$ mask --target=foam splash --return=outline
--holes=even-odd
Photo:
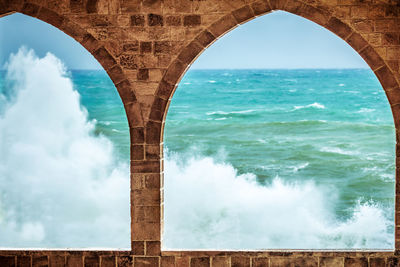
[[[0,247],[7,247],[129,247],[130,240],[129,197],[129,167],[116,161],[113,145],[105,136],[94,136],[95,121],[89,121],[87,112],[80,104],[80,96],[74,89],[71,79],[67,77],[66,70],[62,63],[51,53],[39,59],[32,50],[20,49],[17,54],[11,55],[7,66],[6,89],[2,95],[4,106],[0,116]]]
[[[393,222],[386,217],[384,209],[373,203],[359,203],[354,206],[352,217],[343,221],[335,217],[333,206],[336,200],[335,189],[319,187],[311,182],[287,183],[278,178],[273,179],[271,185],[263,186],[258,184],[253,174],[238,175],[236,170],[229,164],[221,162],[217,163],[213,158],[173,154],[169,154],[165,163],[165,222],[163,240],[164,249],[279,249],[329,249],[371,248],[380,249],[393,248]]]
[[[324,109],[327,108],[322,104],[316,102],[308,105],[302,106],[295,106],[293,110],[298,110],[308,108]]]

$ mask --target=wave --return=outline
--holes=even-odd
[[[294,110],[298,110],[308,108],[324,109],[327,108],[323,105],[319,103],[316,102],[305,106],[294,106],[293,112]]]
[[[334,211],[334,204],[337,199],[337,195],[334,189],[321,187],[312,182],[285,182],[277,176],[269,185],[264,186],[257,183],[255,175],[250,173],[239,175],[234,167],[228,163],[218,162],[210,157],[169,153],[166,158],[165,167],[165,201],[163,249],[276,249],[280,248],[307,249],[393,248],[393,221],[386,217],[385,209],[374,203],[356,203],[352,208],[352,214],[347,220],[337,218]]]
[[[322,152],[325,152],[338,154],[345,155],[359,155],[359,152],[355,151],[344,150],[340,148],[336,147],[323,147],[319,150]]]
[[[225,115],[240,114],[244,114],[256,112],[256,110],[250,109],[249,110],[235,111],[226,112],[224,111],[218,111],[208,112],[205,114],[209,116],[216,115]]]
[[[370,113],[375,111],[375,109],[367,108],[361,108],[360,110],[355,113]]]
[[[7,97],[6,105],[0,114],[0,244],[4,247],[46,247],[50,248],[73,247],[130,247],[129,192],[129,165],[117,161],[112,141],[101,135],[95,135],[96,121],[89,121],[87,110],[81,106],[79,93],[75,90],[64,66],[55,56],[49,53],[42,58],[38,58],[32,50],[21,49],[15,54],[11,55],[8,63],[5,84],[13,97]]]

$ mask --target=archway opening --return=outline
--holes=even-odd
[[[384,92],[373,72],[350,46],[327,30],[307,20],[285,12],[275,12],[247,23],[223,37],[204,52],[191,67],[180,83],[171,103],[165,126],[164,222],[163,249],[353,249],[357,248],[380,249],[394,249],[394,235],[395,132],[392,115]]]
[[[130,248],[129,170],[129,129],[123,105],[116,89],[105,71],[89,52],[73,39],[54,27],[37,19],[16,13],[0,19],[0,34],[2,42],[0,63],[3,68],[0,72],[0,248]]]

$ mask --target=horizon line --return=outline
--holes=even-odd
[[[367,69],[373,70],[369,67],[317,67],[313,68],[305,67],[303,68],[197,68],[189,69],[186,71],[201,70],[369,70]],[[82,69],[74,68],[70,68],[72,69],[67,68],[67,71],[106,71],[102,68],[94,69],[88,69],[84,68]],[[0,71],[5,71],[8,69],[4,68],[0,68]]]

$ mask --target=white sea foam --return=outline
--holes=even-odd
[[[344,150],[340,148],[336,147],[323,147],[319,150],[322,152],[334,153],[338,154],[347,155],[357,155],[360,153],[356,151],[354,151]]]
[[[306,168],[309,164],[308,162],[304,163],[303,163],[296,166],[292,166],[291,168],[293,169],[293,172],[297,172],[302,169]]]
[[[326,107],[322,104],[316,102],[308,105],[302,106],[294,106],[294,109],[292,110],[297,110],[307,108],[325,109]]]
[[[252,113],[256,111],[257,110],[250,109],[250,110],[234,111],[227,112],[223,111],[219,111],[207,112],[206,115],[226,115],[237,114],[241,114]]]
[[[342,83],[341,83],[337,85],[340,87],[344,87],[346,85]]]
[[[367,108],[361,108],[360,110],[355,113],[370,113],[375,111],[375,109]]]
[[[130,240],[129,177],[129,166],[116,162],[113,145],[106,137],[94,135],[95,121],[89,121],[87,111],[80,106],[80,96],[73,88],[72,81],[67,77],[65,69],[60,61],[50,53],[42,58],[37,58],[32,50],[20,49],[18,53],[11,56],[7,68],[7,84],[6,106],[0,114],[0,243],[2,247],[129,247]]]
[[[353,215],[345,221],[338,220],[334,215],[333,206],[336,200],[335,190],[318,186],[311,182],[287,183],[276,177],[269,186],[263,186],[257,183],[253,174],[238,175],[237,171],[229,164],[215,162],[211,157],[189,157],[185,155],[169,155],[165,163],[165,222],[163,240],[164,249],[221,249],[311,248],[393,248],[393,233],[389,230],[394,224],[385,217],[383,209],[372,203],[356,204],[353,208]]]

